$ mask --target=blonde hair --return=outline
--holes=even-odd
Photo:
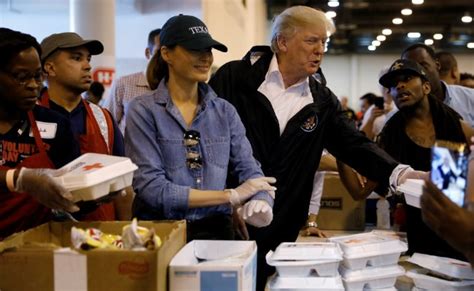
[[[319,26],[323,25],[328,33],[333,34],[336,30],[333,22],[329,19],[326,16],[322,11],[306,6],[294,6],[286,9],[275,18],[272,25],[271,49],[275,53],[279,52],[277,41],[278,36],[291,37],[296,32],[297,28],[305,26]]]

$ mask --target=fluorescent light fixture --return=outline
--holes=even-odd
[[[420,38],[421,36],[422,35],[418,32],[410,32],[407,34],[408,38]]]
[[[331,7],[337,7],[339,6],[339,2],[337,0],[333,1],[335,0],[332,0],[328,1],[328,6]]]
[[[375,51],[376,49],[376,47],[372,45],[369,45],[368,48],[369,51]]]
[[[403,23],[403,19],[401,18],[396,17],[398,18],[393,18],[392,23],[396,25],[399,25]]]
[[[425,39],[424,44],[427,45],[433,45],[434,44],[434,40],[432,39]]]
[[[373,46],[377,46],[376,47],[381,45],[381,42],[377,40],[373,40],[372,43]]]
[[[381,42],[386,40],[386,36],[384,35],[378,35],[376,38],[377,40]]]
[[[440,40],[444,37],[443,36],[441,33],[437,33],[433,35],[433,38],[436,40]]]
[[[424,3],[424,0],[412,0],[412,4],[416,5],[420,5]]]
[[[334,11],[327,11],[325,14],[327,18],[331,19],[336,17],[337,15],[338,14]]]
[[[383,29],[382,32],[383,35],[391,35],[392,34],[392,30],[387,28],[385,29]]]
[[[407,15],[412,15],[412,10],[408,8],[403,9],[401,10],[401,14],[404,15],[409,16]]]
[[[472,22],[472,18],[469,13],[466,12],[462,18],[461,19],[462,22],[465,23],[470,23]]]
[[[467,47],[471,49],[474,49],[474,42],[469,42],[468,44],[467,42]]]

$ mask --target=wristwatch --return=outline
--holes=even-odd
[[[309,221],[311,222],[307,222],[306,226],[308,227],[312,227],[317,228],[318,226],[318,224],[314,221]]]

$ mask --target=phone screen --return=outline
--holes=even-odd
[[[380,109],[384,109],[384,99],[381,97],[377,97],[376,99],[375,97],[374,104],[375,106]]]
[[[436,186],[449,198],[455,203],[461,207],[464,207],[465,197],[465,192],[467,184],[468,154],[468,148],[466,144],[441,141],[437,141],[435,145],[432,149],[431,172],[431,179]]]

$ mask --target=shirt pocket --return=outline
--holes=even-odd
[[[230,138],[226,137],[217,137],[213,138],[205,139],[204,142],[205,149],[207,156],[207,162],[212,165],[225,169],[227,169],[230,157]]]
[[[157,139],[161,152],[161,156],[164,167],[169,170],[175,170],[186,166],[186,151],[182,139],[167,139],[159,138]]]

